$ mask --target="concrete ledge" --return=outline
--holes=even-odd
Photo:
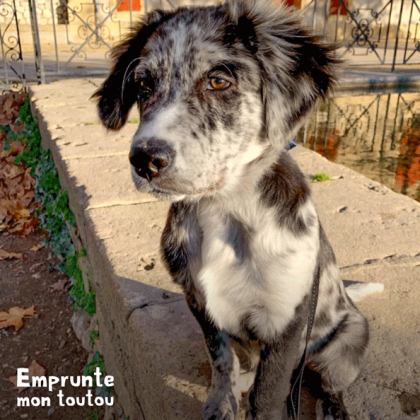
[[[109,134],[99,125],[94,105],[88,99],[99,83],[98,79],[60,81],[47,85],[30,87],[32,112],[38,117],[44,146],[52,151],[63,188],[69,189],[70,204],[77,221],[76,241],[89,251],[83,269],[96,290],[101,346],[105,359],[108,373],[115,376],[115,389],[127,417],[146,420],[179,419],[198,420],[211,375],[199,328],[189,311],[179,288],[172,283],[159,258],[159,241],[169,205],[137,192],[131,184],[127,154],[136,125],[128,124],[119,134]],[[345,277],[362,281],[383,281],[387,287],[385,293],[366,298],[360,306],[369,319],[372,333],[371,357],[363,376],[345,393],[345,400],[351,413],[359,420],[381,420],[420,419],[419,355],[420,351],[420,205],[411,199],[400,195],[342,166],[331,163],[315,153],[299,147],[292,152],[308,176],[324,170],[334,177],[330,182],[311,184],[322,223],[334,247]],[[305,419],[313,419],[310,409],[306,409]]]

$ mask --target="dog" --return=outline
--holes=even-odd
[[[339,62],[335,57],[335,47],[320,40],[305,27],[298,12],[277,2],[232,0],[215,6],[149,12],[128,37],[113,50],[114,67],[95,95],[101,120],[109,130],[118,130],[125,124],[130,109],[137,103],[141,120],[132,142],[130,158],[133,179],[137,188],[172,203],[162,238],[163,258],[173,279],[183,287],[188,305],[202,329],[212,368],[212,382],[202,415],[203,420],[233,420],[237,414],[242,392],[248,392],[246,420],[271,420],[298,416],[298,394],[292,392],[302,384],[317,400],[317,420],[344,420],[350,418],[343,404],[342,393],[358,376],[366,360],[369,335],[367,320],[356,307],[343,284],[334,254],[319,220],[305,177],[286,149],[317,100],[326,96],[334,85]]]

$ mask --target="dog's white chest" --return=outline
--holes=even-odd
[[[303,238],[297,238],[291,233],[263,220],[255,226],[248,226],[232,216],[222,217],[210,208],[198,218],[203,231],[202,254],[202,264],[197,274],[196,280],[206,295],[206,310],[218,327],[232,334],[239,334],[244,327],[258,332],[262,337],[269,338],[282,331],[293,318],[296,308],[309,291],[315,265],[318,246],[317,239],[310,236]],[[275,219],[271,215],[267,215],[271,221]]]

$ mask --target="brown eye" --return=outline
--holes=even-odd
[[[231,83],[219,77],[214,77],[210,79],[209,89],[212,90],[224,90],[228,88],[231,84]]]

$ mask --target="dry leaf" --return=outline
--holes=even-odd
[[[9,312],[0,312],[0,328],[6,328],[10,326],[14,326],[16,331],[20,329],[24,325],[23,318],[28,318],[33,317],[36,313],[34,306],[26,309],[19,307],[13,307],[9,309]]]
[[[39,207],[39,204],[35,201],[33,188],[35,184],[35,180],[30,174],[30,168],[26,168],[24,164],[19,165],[15,163],[16,156],[24,151],[26,147],[25,142],[8,139],[7,133],[1,132],[0,135],[0,231],[3,235],[12,234],[26,235],[32,232],[39,221],[34,216],[33,210]],[[18,111],[28,95],[25,94],[10,93],[5,95],[0,96],[0,125],[9,126],[14,132],[18,132],[24,129],[24,125],[18,118]],[[6,140],[8,145],[5,151]]]
[[[28,381],[26,382],[31,382],[32,378],[32,377],[45,376],[46,370],[34,360],[33,359],[28,368],[29,371],[25,375],[29,377]],[[17,376],[11,376],[10,378],[9,376],[9,381],[14,385],[15,389],[17,389],[19,393],[28,388],[26,387],[17,387]]]
[[[1,260],[10,259],[22,259],[23,255],[24,254],[20,253],[9,252],[2,249],[0,249],[0,262]]]
[[[30,248],[30,251],[35,252],[43,248],[44,248],[44,244],[40,243]]]
[[[65,286],[68,282],[68,280],[66,279],[61,279],[63,280],[58,280],[57,282],[50,286],[52,290],[58,291],[63,290]]]

